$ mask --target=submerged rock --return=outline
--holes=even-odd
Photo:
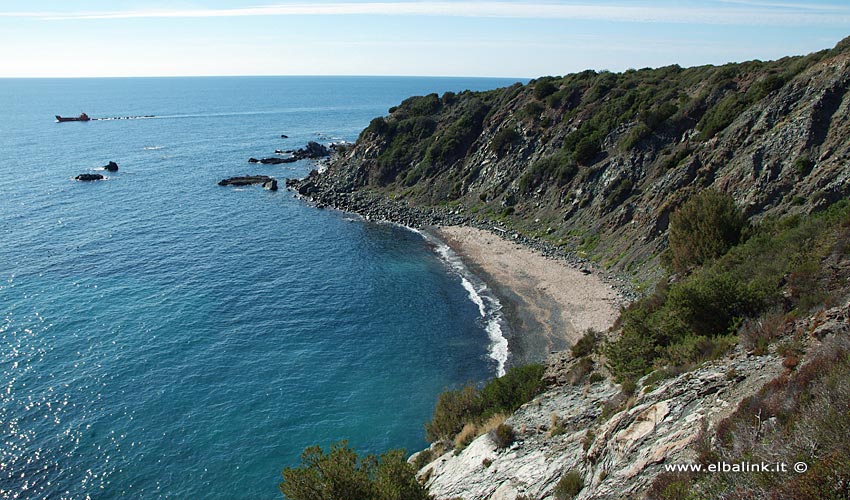
[[[93,181],[106,179],[103,175],[99,174],[90,174],[86,173],[88,174],[81,174],[75,177],[75,180],[80,181]]]

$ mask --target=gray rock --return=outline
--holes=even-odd
[[[224,179],[218,182],[218,185],[223,186],[242,186],[256,184],[261,184],[265,187],[266,184],[277,186],[275,178],[263,175],[255,175],[253,176],[240,176]]]
[[[80,181],[93,181],[102,180],[106,178],[102,175],[98,174],[85,173],[87,174],[81,174],[75,177],[75,180]]]

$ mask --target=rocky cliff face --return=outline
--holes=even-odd
[[[850,42],[844,41],[831,50],[772,62],[753,62],[715,67],[645,69],[617,74],[588,71],[560,78],[549,77],[489,92],[432,95],[407,99],[386,117],[374,119],[353,147],[337,156],[324,173],[301,182],[302,191],[323,203],[348,207],[349,197],[377,194],[404,207],[449,206],[462,220],[494,220],[530,237],[536,237],[620,271],[649,275],[657,268],[657,255],[665,245],[669,214],[694,191],[712,187],[732,194],[750,217],[816,209],[850,193],[850,93]]]
[[[643,378],[635,396],[624,396],[618,387],[606,380],[575,385],[567,383],[570,371],[577,361],[565,352],[550,358],[547,378],[552,385],[550,389],[522,407],[506,421],[516,431],[516,441],[507,449],[500,449],[490,434],[481,435],[457,455],[450,451],[432,461],[418,473],[437,500],[461,498],[465,500],[515,500],[521,498],[552,500],[558,480],[572,471],[582,480],[576,499],[640,498],[656,477],[665,471],[665,464],[697,464],[699,446],[706,447],[719,424],[734,411],[742,400],[753,395],[767,383],[790,372],[776,352],[754,355],[739,348],[724,359],[705,364],[697,369],[660,381]],[[808,350],[814,354],[823,343],[846,341],[850,325],[850,302],[799,321],[789,331],[804,332]],[[766,415],[764,425],[772,425]]]

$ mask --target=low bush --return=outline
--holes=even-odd
[[[490,148],[499,157],[504,156],[510,149],[521,137],[518,131],[513,126],[509,125],[498,131],[493,137],[490,144]]]
[[[494,430],[490,431],[490,435],[497,447],[497,448],[502,449],[509,447],[515,441],[515,434],[511,425],[502,423],[495,428]]]
[[[430,498],[423,486],[416,480],[414,467],[406,461],[404,451],[396,450],[385,453],[379,457],[372,456],[360,457],[343,441],[332,446],[327,454],[318,446],[307,448],[302,455],[300,467],[284,469],[282,473],[284,480],[278,487],[288,500],[429,500]]]
[[[590,355],[594,352],[601,337],[600,333],[592,329],[588,329],[580,339],[571,347],[571,351],[574,357],[578,358]]]
[[[539,100],[544,99],[557,91],[558,89],[557,85],[553,81],[552,77],[544,77],[538,79],[534,84],[534,97]]]
[[[538,363],[519,367],[511,367],[504,376],[492,380],[483,386],[480,390],[470,385],[458,390],[445,391],[439,395],[432,418],[425,426],[427,439],[432,442],[443,439],[453,439],[468,424],[473,424],[476,428],[481,426],[491,417],[500,413],[509,414],[541,392],[544,387],[542,380],[544,367]]]
[[[685,272],[722,255],[741,240],[742,231],[746,225],[742,211],[737,207],[732,196],[713,190],[705,190],[692,197],[675,212],[671,215],[669,231],[669,247],[671,252],[673,269],[678,272]]]
[[[579,494],[584,487],[584,480],[580,473],[576,471],[570,471],[561,478],[556,485],[554,491],[554,495],[557,500],[568,500],[573,498]]]

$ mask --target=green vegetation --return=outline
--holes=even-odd
[[[587,356],[594,352],[602,336],[600,333],[592,329],[588,329],[580,339],[571,347],[571,351],[574,357],[579,358]]]
[[[492,380],[479,390],[470,385],[460,389],[446,391],[439,395],[432,418],[425,426],[427,439],[432,442],[445,439],[453,439],[468,424],[479,426],[492,416],[501,413],[510,413],[542,391],[543,366],[538,364],[510,368],[504,376]]]
[[[513,429],[510,425],[502,423],[497,426],[490,434],[494,442],[498,448],[503,449],[511,445],[515,439],[515,434]]]
[[[498,131],[494,136],[490,144],[491,150],[499,156],[504,156],[508,151],[521,137],[519,133],[513,126],[507,126]]]
[[[573,498],[579,494],[584,487],[584,479],[578,472],[573,470],[564,475],[557,484],[554,490],[554,495],[557,500],[568,500]]]
[[[561,150],[552,155],[537,161],[531,167],[519,180],[519,188],[521,193],[528,193],[539,186],[545,184],[553,184],[558,187],[564,186],[574,178],[578,171],[578,168],[571,154],[563,150]]]
[[[730,248],[738,243],[746,223],[744,216],[731,196],[712,190],[706,190],[690,198],[670,219],[669,236],[670,263],[675,271],[684,272],[701,265],[725,253]]]
[[[544,99],[557,91],[558,89],[557,85],[554,82],[554,78],[550,77],[543,77],[538,79],[534,83],[534,97],[539,100]]]
[[[850,203],[845,200],[834,205],[824,212],[810,216],[792,216],[777,220],[764,221],[749,239],[731,248],[724,254],[696,269],[685,278],[672,284],[662,281],[653,294],[634,303],[622,312],[618,322],[622,329],[621,337],[605,346],[609,367],[619,380],[634,380],[655,368],[685,366],[721,355],[738,340],[738,332],[752,346],[765,345],[753,322],[778,307],[805,312],[843,290],[844,283],[821,264],[826,259],[847,255],[846,241],[850,235]],[[694,233],[694,237],[701,238],[704,233]]]
[[[416,479],[414,467],[407,463],[403,450],[396,450],[385,453],[379,458],[370,455],[361,458],[343,441],[332,446],[327,454],[318,446],[308,448],[302,453],[302,466],[295,468],[287,468],[283,470],[284,481],[278,486],[288,500],[427,500],[431,498]]]

